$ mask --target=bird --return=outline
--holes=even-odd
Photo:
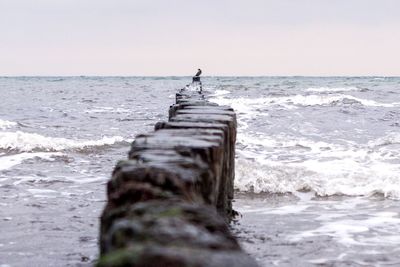
[[[198,77],[202,74],[201,68],[200,70],[199,68],[195,76]]]

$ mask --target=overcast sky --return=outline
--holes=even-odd
[[[400,0],[182,0],[0,0],[0,75],[192,75],[199,66],[206,75],[369,75],[400,76]]]

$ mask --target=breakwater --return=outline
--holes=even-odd
[[[108,201],[101,217],[99,266],[209,266],[213,267],[256,266],[256,262],[243,252],[228,228],[228,223],[234,214],[232,207],[236,132],[236,116],[232,108],[208,102],[201,90],[201,84],[198,80],[176,93],[176,103],[170,107],[168,122],[156,123],[154,132],[137,136],[132,144],[128,159],[118,163],[107,186]]]

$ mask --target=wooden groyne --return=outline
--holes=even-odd
[[[234,214],[232,209],[236,131],[236,116],[232,108],[225,106],[219,106],[206,100],[202,92],[200,80],[194,80],[192,84],[179,91],[176,95],[176,103],[169,109],[169,121],[157,123],[154,132],[137,136],[132,144],[128,159],[118,163],[108,184],[107,191],[108,202],[101,217],[100,242],[100,258],[97,266],[118,267],[122,266],[171,267],[195,266],[200,267],[251,267],[256,265],[253,259],[243,252],[228,228],[228,223]]]

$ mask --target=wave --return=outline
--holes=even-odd
[[[91,113],[119,113],[117,114],[123,113],[127,113],[131,112],[130,110],[125,108],[119,107],[120,108],[108,107],[95,107],[92,109],[88,109],[83,112],[90,114]]]
[[[282,135],[257,137],[243,134],[238,135],[238,158],[236,164],[236,177],[235,186],[242,191],[278,193],[294,193],[298,191],[310,191],[320,196],[342,195],[355,196],[367,196],[379,193],[389,198],[400,199],[400,153],[397,148],[400,143],[400,133],[391,133],[363,144],[357,144],[350,141],[342,144],[338,144],[312,140],[301,137],[288,136]]]
[[[399,165],[376,161],[371,162],[369,166],[362,166],[356,162],[350,159],[340,159],[328,161],[309,160],[301,163],[284,163],[269,161],[258,162],[257,160],[243,159],[237,159],[236,166],[235,188],[241,191],[279,193],[295,193],[299,191],[310,191],[319,196],[346,195],[349,196],[367,196],[379,193],[389,198],[400,199],[400,170]]]
[[[51,78],[53,79],[48,79],[47,82],[61,82],[66,80],[66,78]]]
[[[299,148],[307,149],[312,152],[316,152],[319,153],[323,151],[332,150],[340,151],[341,146],[334,144],[321,141],[315,141],[304,138],[289,136],[281,134],[282,135],[265,136],[265,135],[258,137],[239,133],[237,138],[239,143],[243,144],[247,147],[252,147],[261,146],[264,148],[272,148],[276,149],[283,148],[283,149],[290,148]]]
[[[369,147],[373,148],[376,147],[381,147],[389,145],[393,145],[400,144],[400,133],[394,132],[390,133],[389,133],[383,137],[379,138],[368,143]]]
[[[15,122],[5,120],[1,120],[0,118],[0,129],[5,129],[10,128],[17,125],[17,123]]]
[[[315,87],[307,88],[306,91],[309,92],[321,92],[319,93],[326,92],[342,92],[355,91],[359,91],[362,89],[358,89],[360,88],[349,86],[351,87]]]
[[[124,140],[122,136],[104,137],[99,140],[72,140],[64,138],[58,138],[43,136],[38,134],[32,133],[27,133],[18,131],[16,132],[0,132],[0,150],[14,151],[25,152],[40,151],[53,152],[69,150],[76,150],[81,151],[93,147],[100,147],[114,144],[123,142]]]
[[[289,108],[294,108],[297,106],[315,106],[338,105],[346,103],[356,103],[360,104],[364,106],[373,107],[395,107],[400,106],[400,103],[397,102],[393,103],[383,103],[372,100],[359,98],[350,95],[342,94],[336,94],[334,95],[296,95],[281,97],[268,97],[253,99],[255,98],[243,98],[243,97],[231,99],[219,97],[212,98],[211,101],[221,105],[231,105],[235,109],[239,111],[245,111],[254,108],[258,108],[268,106],[276,105],[280,105],[285,106]]]
[[[58,156],[62,156],[62,153],[56,152],[58,153],[56,153],[37,152],[39,153],[23,153],[14,155],[4,156],[0,156],[0,171],[8,169],[14,166],[19,164],[28,159],[37,158],[39,158],[47,160],[54,160],[54,157]]]
[[[230,94],[231,92],[227,90],[216,90],[209,96],[214,97],[216,97],[224,95]]]

